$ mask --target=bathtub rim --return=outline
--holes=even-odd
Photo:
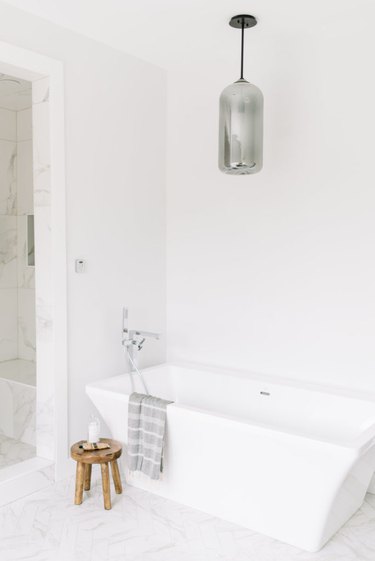
[[[168,366],[214,373],[256,381],[260,383],[271,384],[284,387],[289,386],[298,389],[333,395],[340,397],[346,397],[350,399],[357,399],[369,402],[375,403],[375,392],[327,383],[325,384],[312,381],[304,381],[291,377],[277,376],[269,374],[264,374],[248,370],[228,367],[221,367],[217,365],[212,365],[183,361],[172,361],[142,369],[143,373],[155,369]]]
[[[263,374],[248,370],[204,364],[182,361],[169,361],[154,365],[142,368],[141,371],[146,374],[151,371],[171,367],[180,368],[195,371],[202,371],[207,372],[254,381],[261,383],[279,386],[287,386],[302,390],[305,390],[332,395],[339,397],[345,397],[349,399],[357,399],[375,404],[375,392],[343,386],[331,384],[326,384],[310,381],[304,381],[291,377],[278,376],[267,374]],[[124,372],[107,378],[101,378],[89,383],[96,384],[121,375],[129,374],[129,372]]]
[[[336,439],[332,437],[327,437],[310,435],[291,430],[284,429],[275,425],[268,424],[220,413],[219,412],[201,408],[176,402],[168,405],[168,408],[176,408],[200,415],[215,417],[229,422],[234,424],[245,425],[261,431],[267,434],[275,433],[283,437],[290,437],[338,447],[351,453],[356,457],[359,457],[366,453],[371,447],[375,445],[375,422],[358,435],[354,437],[346,439]],[[128,377],[130,373],[124,373],[118,375],[100,379],[85,385],[85,392],[90,398],[90,392],[97,394],[104,393],[111,396],[111,398],[127,403],[130,394],[115,389],[107,386],[115,379]],[[165,369],[170,366],[177,366],[186,369],[185,365],[170,363],[164,363],[156,366],[147,367],[142,370],[145,373],[155,370]],[[361,399],[356,396],[346,395],[332,391],[327,392],[316,389],[319,393],[328,393],[340,397],[346,397],[350,399]],[[304,385],[289,384],[291,386],[311,390]],[[284,385],[282,377],[273,384],[280,385]],[[251,378],[257,381],[263,381],[263,377]],[[198,364],[193,368],[189,368],[193,370],[198,370]],[[213,372],[212,368],[206,368],[207,371]],[[375,406],[375,401],[370,400]]]

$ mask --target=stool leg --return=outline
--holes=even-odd
[[[111,463],[111,467],[113,480],[114,482],[115,490],[117,494],[121,494],[122,492],[122,486],[120,474],[117,462],[117,460],[113,460]]]
[[[86,491],[90,490],[91,481],[92,465],[93,464],[85,464],[84,486],[84,488],[85,492]]]
[[[76,471],[75,493],[75,497],[74,504],[79,506],[82,502],[83,498],[83,491],[84,469],[84,464],[81,462],[77,462]]]
[[[110,486],[109,474],[109,470],[108,463],[102,463],[101,466],[102,483],[104,502],[104,506],[106,510],[110,510],[111,508]]]

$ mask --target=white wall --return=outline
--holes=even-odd
[[[236,51],[231,65],[225,60],[196,71],[175,73],[169,75],[168,136],[168,351],[170,360],[184,360],[235,367],[265,373],[373,389],[375,357],[375,265],[373,256],[375,237],[375,172],[373,155],[375,118],[375,84],[372,69],[375,38],[364,13],[334,19],[294,36],[289,32],[259,33],[257,43],[249,38],[245,75],[262,89],[265,97],[265,139],[263,172],[254,176],[232,177],[221,174],[217,168],[218,97],[222,89],[237,77]]]
[[[125,303],[130,307],[131,321],[137,327],[165,332],[165,73],[158,68],[52,25],[0,3],[0,18],[3,23],[0,39],[64,61],[65,72],[66,146],[68,279],[69,408],[70,441],[85,437],[87,417],[92,408],[84,393],[84,383],[102,377],[122,373],[126,366],[121,345],[121,308]],[[163,361],[165,338],[159,343],[152,343],[144,351],[144,363]],[[74,260],[78,256],[87,259],[87,274],[77,275],[74,271]]]
[[[358,15],[325,23],[311,31],[259,33],[256,48],[250,49],[246,75],[263,90],[265,98],[265,147],[263,171],[257,176],[233,177],[222,175],[217,168],[217,108],[220,91],[237,76],[236,54],[211,64],[170,73],[168,96],[168,266],[168,331],[169,357],[362,387],[373,385],[375,301],[373,297],[375,270],[372,260],[375,197],[372,149],[374,85],[371,70],[374,41],[369,22],[351,20]],[[65,61],[67,215],[69,283],[69,361],[70,439],[82,438],[90,406],[84,394],[85,382],[123,371],[124,360],[120,343],[121,305],[130,305],[133,325],[165,332],[165,167],[164,154],[166,85],[164,72],[155,67],[1,4],[1,39]],[[164,360],[164,340],[145,349],[145,364]],[[87,275],[74,274],[74,258],[87,258]]]

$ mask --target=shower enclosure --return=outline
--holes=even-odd
[[[35,296],[34,221],[33,182],[32,113],[32,95],[31,83],[5,74],[0,74],[0,469],[34,457],[36,453],[36,389]]]
[[[0,507],[42,488],[55,480],[65,477],[70,464],[68,438],[67,393],[67,259],[66,253],[64,75],[62,61],[0,41]]]

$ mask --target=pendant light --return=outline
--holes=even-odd
[[[220,97],[219,148],[219,169],[226,174],[241,175],[258,173],[262,168],[263,144],[263,96],[259,88],[245,80],[243,76],[244,50],[244,30],[257,25],[256,17],[249,15],[239,15],[231,18],[229,25],[235,28],[241,29],[241,72],[239,80],[224,89]]]

